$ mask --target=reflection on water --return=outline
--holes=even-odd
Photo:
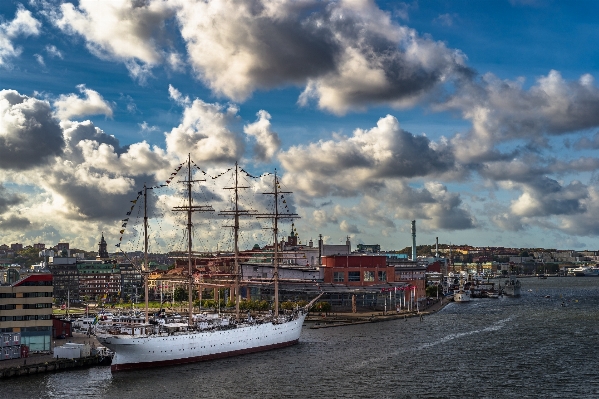
[[[518,298],[478,299],[468,303],[452,304],[421,322],[418,318],[337,328],[312,330],[305,328],[299,345],[279,350],[216,361],[142,371],[111,374],[108,367],[20,378],[1,382],[3,393],[11,392],[11,398],[55,398],[72,397],[95,398],[192,398],[369,397],[451,398],[458,397],[504,398],[599,397],[599,361],[596,347],[599,337],[599,278],[550,278],[545,280],[523,279],[522,297]]]

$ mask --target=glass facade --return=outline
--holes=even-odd
[[[21,344],[27,345],[31,352],[39,351],[43,352],[50,351],[51,339],[51,333],[52,327],[48,326],[41,327],[21,327]]]

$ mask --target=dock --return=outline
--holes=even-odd
[[[368,312],[346,313],[331,313],[326,315],[320,314],[309,315],[305,320],[306,324],[311,323],[310,329],[314,329],[338,327],[350,326],[355,325],[405,319],[417,317],[421,319],[438,311],[451,302],[449,301],[439,301],[429,306],[424,310],[419,312],[415,311],[402,311],[398,313],[394,311],[384,312]]]
[[[45,353],[30,353],[29,357],[23,358],[0,361],[0,380],[2,379],[42,373],[55,372],[106,365],[110,364],[109,360],[105,357],[99,356],[91,356],[72,359],[55,359],[52,353]],[[74,333],[73,336],[66,339],[55,340],[52,346],[54,347],[62,345],[66,343],[85,343],[95,348],[102,346],[93,335],[89,337],[85,334]]]

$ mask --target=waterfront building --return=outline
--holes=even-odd
[[[323,279],[325,283],[329,283],[342,284],[350,286],[364,286],[380,284],[394,281],[394,271],[393,267],[388,267],[386,256],[380,255],[349,254],[347,255],[331,255],[322,257],[323,273]]]
[[[50,351],[52,328],[52,311],[53,293],[52,276],[49,272],[40,274],[33,274],[10,285],[0,285],[0,333],[21,333],[21,343],[29,346],[29,351]]]

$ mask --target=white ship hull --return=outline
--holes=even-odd
[[[306,313],[301,313],[296,318],[283,323],[275,324],[268,322],[261,324],[250,324],[230,329],[172,333],[174,334],[134,335],[97,333],[97,339],[115,353],[111,367],[112,372],[119,371],[164,366],[196,362],[264,351],[293,345],[298,343]]]
[[[510,276],[510,278],[506,281],[506,285],[503,288],[503,294],[507,296],[510,296],[515,297],[520,296],[521,284],[519,280],[514,276]]]
[[[466,291],[456,291],[458,292],[454,292],[454,301],[457,302],[469,302],[471,299],[470,293]]]
[[[512,285],[507,285],[503,290],[503,294],[507,296],[520,296],[520,286]]]

